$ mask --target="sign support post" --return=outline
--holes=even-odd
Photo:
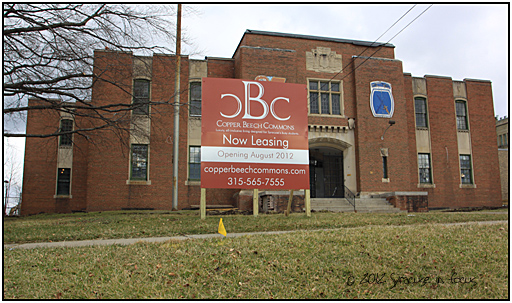
[[[201,219],[205,219],[206,217],[206,188],[201,188],[200,208],[200,213]]]
[[[311,208],[310,193],[310,189],[305,189],[305,195],[304,200],[305,198],[305,203],[306,213],[307,217],[311,217]]]
[[[259,210],[259,191],[258,189],[254,189],[253,192],[253,214],[255,217],[258,216]]]
[[[292,203],[294,190],[290,190],[289,198],[288,201],[287,208],[285,212],[285,215],[288,216],[291,212],[291,205]]]

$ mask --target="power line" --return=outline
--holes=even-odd
[[[388,41],[388,42],[392,40],[399,34],[408,27],[422,15],[429,9],[434,5],[432,4],[428,7],[414,19],[408,24],[400,31]]]
[[[385,43],[379,45],[377,50],[373,53],[357,66],[353,68],[350,72],[344,75],[340,80],[341,81],[354,72],[358,68],[368,60],[374,56],[383,46],[391,41],[408,27],[421,16],[429,9],[434,5],[432,4],[424,10],[415,18],[390,39]],[[417,5],[414,5],[392,25],[378,38],[365,49],[357,56],[353,56],[352,60],[335,75],[328,81],[330,81],[340,74],[344,69],[354,62],[354,57],[360,57],[367,50],[376,43],[377,40],[379,39],[393,27],[411,11]],[[309,104],[310,102],[310,94],[307,97]]]
[[[373,42],[360,53],[357,57],[361,56],[364,53],[371,47],[383,36],[401,20],[413,9],[417,6],[415,5],[414,5],[406,12],[396,21],[382,34]],[[330,81],[334,79],[336,77],[355,60],[354,59],[353,57],[350,62],[344,67],[335,75],[330,79]],[[379,50],[381,46],[382,48],[382,45],[379,45]]]
[[[392,25],[380,36],[377,38],[375,42],[377,41],[383,36],[392,28],[401,20],[413,9],[417,6],[416,4],[412,7],[403,15]],[[372,44],[373,46],[373,43]]]
[[[409,23],[390,39],[386,42],[386,44],[390,42],[391,41],[408,27],[422,15],[429,9],[434,5],[432,4],[428,7]],[[340,80],[342,80],[352,73],[363,64],[368,60],[374,56],[382,47],[385,44],[381,44],[375,52],[374,52],[362,62],[357,66],[352,69],[349,73],[343,76]],[[354,61],[353,57],[350,63],[350,64]],[[406,14],[411,10],[413,9],[411,8]],[[340,73],[343,71],[340,71],[336,76]],[[334,77],[330,79],[334,79]],[[356,56],[359,57],[360,55]]]

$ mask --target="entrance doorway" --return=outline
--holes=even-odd
[[[314,148],[309,151],[310,157],[310,193],[312,198],[344,198],[344,183],[343,160],[343,152],[337,149],[328,147],[317,147],[319,148]]]

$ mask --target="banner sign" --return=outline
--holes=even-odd
[[[309,162],[307,100],[307,85],[273,82],[262,82],[253,80],[202,78],[202,119],[201,156],[201,188],[286,189],[309,189]]]
[[[394,101],[392,93],[391,84],[381,81],[375,81],[370,83],[371,90],[370,99],[370,105],[372,113],[374,117],[390,118],[393,116],[394,108]]]

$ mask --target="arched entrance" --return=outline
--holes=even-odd
[[[310,193],[312,198],[329,198],[333,197],[340,198],[344,198],[344,174],[343,151],[332,147],[322,146],[316,146],[318,147],[313,147],[309,150],[310,170]]]

